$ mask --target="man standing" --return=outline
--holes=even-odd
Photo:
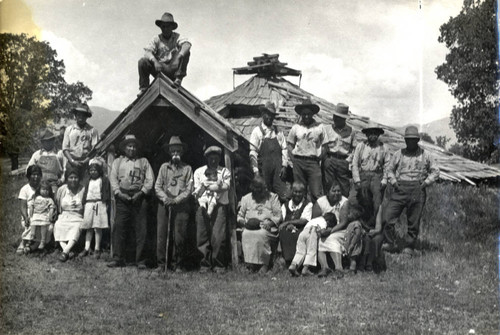
[[[138,64],[140,95],[145,92],[149,85],[149,75],[157,76],[161,72],[171,79],[177,86],[181,85],[182,80],[186,75],[187,65],[189,61],[191,44],[187,39],[181,39],[179,34],[172,31],[177,29],[178,25],[174,20],[173,15],[169,13],[164,13],[161,19],[155,21],[155,24],[161,29],[162,33],[154,37],[145,50],[144,57],[140,59]]]
[[[204,154],[207,160],[207,165],[198,168],[194,173],[194,185],[195,189],[200,189],[202,184],[206,183],[208,178],[204,172],[208,169],[215,169],[217,172],[217,183],[210,184],[207,189],[216,193],[217,204],[209,216],[204,207],[198,206],[195,219],[197,228],[197,246],[202,256],[200,271],[205,272],[212,270],[216,272],[224,272],[227,265],[227,256],[224,254],[227,241],[227,216],[229,200],[228,196],[230,185],[231,175],[229,170],[224,167],[219,166],[222,153],[221,147],[211,146],[206,149]]]
[[[276,126],[272,126],[277,113],[275,105],[271,102],[267,102],[264,107],[259,108],[262,114],[262,120],[261,124],[253,129],[250,139],[250,160],[254,175],[260,174],[264,178],[268,190],[277,194],[281,202],[286,201],[286,186],[283,180],[285,177],[287,162],[287,146],[285,137],[283,133],[278,131]]]
[[[147,203],[145,198],[150,192],[153,186],[154,178],[153,171],[147,159],[145,158],[138,158],[138,150],[139,142],[134,135],[126,135],[120,146],[125,153],[125,157],[119,157],[113,163],[110,178],[111,188],[116,200],[116,212],[115,223],[113,229],[113,261],[107,264],[108,267],[120,267],[125,265],[125,254],[126,248],[125,243],[127,234],[132,230],[135,232],[135,258],[138,269],[146,269],[144,250],[146,242],[147,230]]]
[[[89,153],[95,146],[99,140],[99,136],[97,130],[87,123],[87,119],[91,117],[92,113],[87,105],[77,105],[72,111],[76,120],[76,124],[71,125],[66,128],[64,135],[63,143],[62,147],[63,153],[67,159],[67,164],[78,170],[78,171],[82,178],[88,166],[88,161],[90,160]]]
[[[385,235],[389,245],[386,251],[397,251],[396,246],[396,237],[395,226],[402,212],[406,208],[408,227],[407,233],[404,240],[404,246],[403,253],[412,256],[418,236],[421,214],[425,204],[426,198],[426,188],[438,179],[439,175],[439,170],[430,154],[419,146],[420,137],[417,127],[413,126],[408,126],[405,131],[405,136],[406,148],[398,150],[391,159],[388,170],[388,178],[393,190],[390,196],[385,212],[386,218]]]
[[[390,153],[383,143],[379,141],[379,136],[383,134],[384,130],[374,123],[370,123],[361,131],[366,135],[367,140],[358,144],[353,154],[352,167],[352,172],[355,189],[357,191],[360,189],[370,189],[373,196],[373,207],[375,211],[375,215],[382,201],[382,195],[387,183],[387,173],[390,157]],[[355,198],[355,192],[348,197],[352,204],[352,199]]]
[[[321,148],[325,141],[325,134],[322,125],[317,122],[313,119],[313,115],[319,113],[320,107],[309,100],[305,100],[302,104],[295,106],[295,110],[300,116],[300,122],[292,126],[287,139],[289,156],[292,160],[294,181],[298,181],[307,186],[311,201],[314,202],[323,194],[322,180],[320,164]]]
[[[57,194],[57,188],[62,184],[62,180],[64,169],[64,161],[62,152],[57,152],[55,145],[55,139],[56,137],[50,130],[46,129],[41,133],[40,139],[41,149],[33,153],[32,157],[28,163],[27,167],[34,165],[38,165],[42,170],[42,181],[47,181],[52,187],[53,194]]]
[[[187,231],[190,209],[190,203],[189,199],[193,190],[192,170],[190,166],[182,162],[181,158],[185,150],[185,144],[181,142],[180,138],[176,136],[172,136],[169,143],[168,148],[171,157],[171,161],[163,164],[160,169],[158,175],[155,185],[155,193],[159,200],[157,215],[157,259],[160,272],[164,271],[166,266],[166,249],[169,227],[173,223],[174,228],[175,258],[175,271],[180,272],[185,270],[185,264],[187,253],[186,247],[187,237]]]
[[[343,103],[339,103],[333,113],[333,118],[334,124],[330,126],[325,127],[326,134],[329,143],[325,147],[326,154],[323,164],[323,168],[325,188],[329,190],[334,183],[340,185],[343,197],[349,197],[351,173],[349,166],[348,158],[355,148],[354,142],[355,132],[346,122],[349,116],[349,107]]]

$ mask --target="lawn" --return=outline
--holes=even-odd
[[[292,278],[280,264],[267,276],[246,273],[240,266],[225,274],[169,273],[165,279],[148,270],[139,272],[136,268],[107,269],[105,260],[88,258],[59,263],[56,253],[43,256],[17,256],[14,247],[21,230],[17,208],[17,192],[26,179],[2,177],[1,247],[1,334],[281,334],[499,334],[498,263],[498,189],[445,184],[435,185],[430,189],[421,232],[422,248],[416,257],[409,259],[399,255],[387,255],[388,271],[379,275],[363,273],[339,280],[312,278]]]

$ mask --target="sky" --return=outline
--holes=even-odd
[[[281,61],[302,72],[301,88],[333,103],[345,102],[355,114],[368,117],[377,122],[393,126],[400,126],[410,123],[421,124],[449,116],[455,101],[445,84],[437,79],[434,69],[445,61],[447,48],[438,42],[439,27],[461,11],[462,0],[380,0],[376,1],[346,0],[272,0],[187,0],[181,1],[133,0],[0,0],[0,32],[30,33],[48,42],[58,53],[58,58],[64,60],[66,68],[65,80],[69,82],[83,81],[93,92],[93,98],[88,105],[121,111],[134,100],[138,91],[138,76],[137,63],[146,45],[161,30],[153,23],[165,12],[171,12],[179,26],[177,32],[192,43],[191,56],[187,75],[182,85],[202,100],[233,90],[232,68],[244,66],[256,56],[278,53]],[[249,76],[236,76],[236,85],[243,83]],[[297,77],[287,77],[291,82],[298,84]]]

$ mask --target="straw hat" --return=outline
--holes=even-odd
[[[216,146],[210,146],[205,150],[204,155],[206,157],[210,154],[218,154],[220,157],[222,153],[222,149],[220,147]]]
[[[274,114],[272,115],[277,115],[277,112],[276,107],[274,103],[270,101],[267,101],[264,106],[260,106],[259,109],[262,113],[266,112],[267,113]]]
[[[415,138],[420,139],[420,135],[416,126],[409,126],[405,129],[405,133],[404,138]]]
[[[343,103],[338,103],[333,113],[335,115],[346,119],[349,118],[349,106]]]
[[[92,118],[92,112],[89,107],[85,104],[78,104],[70,111],[73,113],[82,112],[87,114],[89,119],[91,116]]]
[[[168,150],[169,149],[174,146],[180,147],[184,150],[186,149],[187,145],[181,141],[179,136],[172,136],[170,139],[168,146]]]
[[[45,129],[41,132],[39,140],[42,141],[46,141],[54,139],[56,136],[49,129]]]

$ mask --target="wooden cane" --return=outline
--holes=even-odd
[[[172,208],[171,206],[167,206],[168,212],[167,230],[166,249],[166,255],[164,272],[168,271],[167,270],[169,259],[169,248],[170,242],[169,244],[170,238],[171,216]]]

